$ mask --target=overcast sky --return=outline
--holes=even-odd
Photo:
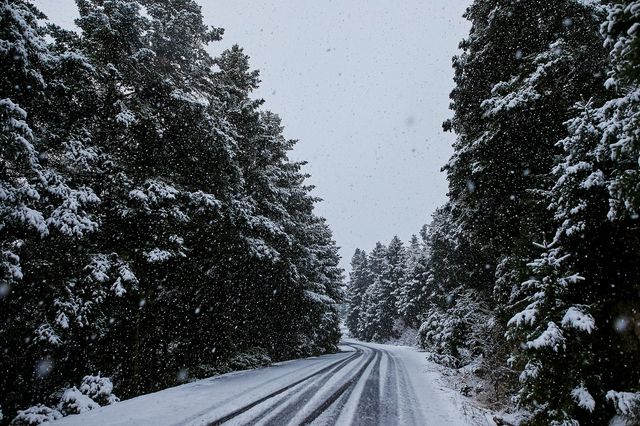
[[[440,170],[452,152],[453,135],[442,133],[441,122],[450,116],[448,95],[453,86],[451,60],[470,25],[461,17],[470,0],[315,0],[201,0],[206,23],[225,28],[224,40],[209,47],[215,53],[238,43],[251,58],[252,66],[260,70],[262,83],[257,95],[266,99],[266,107],[282,116],[286,137],[300,140],[291,157],[309,161],[307,168],[318,195],[325,200],[317,206],[318,213],[327,218],[341,251],[345,269],[356,247],[370,250],[377,241],[387,242],[396,234],[405,241],[428,221],[433,211],[446,200],[446,178]],[[77,14],[74,0],[35,0],[36,5],[58,24],[70,28]]]

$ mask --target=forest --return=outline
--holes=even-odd
[[[285,139],[280,118],[251,96],[261,80],[238,45],[213,58],[204,47],[221,39],[224,30],[205,25],[199,4],[192,0],[78,0],[77,32],[54,25],[28,0],[1,0],[0,5],[0,335],[0,417],[2,424],[31,425],[202,377],[263,365],[275,361],[336,351],[340,335],[337,305],[343,298],[342,275],[337,248],[325,220],[314,213],[315,196],[300,163],[287,156],[297,141]]]
[[[444,123],[445,129],[456,133],[453,156],[443,168],[449,183],[448,201],[436,211],[431,220],[406,246],[396,237],[386,245],[379,243],[367,253],[359,248],[352,257],[346,323],[352,335],[368,341],[386,341],[410,326],[419,330],[418,341],[433,360],[454,368],[472,366],[475,373],[495,383],[497,398],[528,413],[524,425],[640,425],[640,93],[640,1],[541,0],[513,1],[475,0],[467,10],[466,17],[471,23],[470,33],[460,44],[460,54],[454,57],[455,87],[450,95],[453,117]]]
[[[639,425],[640,417],[640,0],[470,0],[465,16],[471,27],[453,59],[454,86],[444,130],[455,134],[452,156],[442,169],[448,183],[447,200],[406,243],[398,237],[354,253],[346,285],[338,248],[326,220],[314,211],[318,201],[303,162],[290,158],[297,141],[285,137],[283,121],[256,96],[261,80],[238,44],[214,56],[207,48],[221,41],[225,30],[207,25],[197,0],[76,0],[78,16],[73,31],[52,23],[30,0],[0,0],[0,425],[35,425],[200,379],[292,359],[331,354],[346,357],[313,374],[349,366],[355,371],[337,390],[343,392],[374,369],[403,363],[377,346],[355,346],[351,354],[340,349],[342,320],[352,337],[366,342],[391,342],[412,329],[426,357],[450,371],[466,369],[492,385],[492,409],[518,410],[522,426]],[[319,405],[331,404],[349,393],[335,393]],[[370,402],[365,397],[351,408],[353,413]],[[426,188],[430,182],[406,182]]]

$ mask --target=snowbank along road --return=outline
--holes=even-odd
[[[433,426],[468,424],[456,406],[455,395],[438,384],[438,374],[428,368],[423,354],[411,348],[366,343],[347,339],[342,342],[341,353],[279,363],[267,368],[228,374],[187,384],[155,393],[142,396],[80,415],[67,417],[56,423],[63,425],[246,425],[427,425]]]

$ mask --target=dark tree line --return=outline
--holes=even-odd
[[[402,279],[391,278],[391,255],[384,255],[384,271],[378,268],[384,247],[378,246],[367,256],[357,250],[350,279],[348,325],[354,335],[372,340],[388,338],[389,324],[412,309],[407,321],[420,323],[420,343],[439,361],[457,367],[481,360],[482,370],[531,415],[526,423],[534,425],[607,424],[615,416],[631,425],[640,423],[640,101],[640,1],[517,0],[475,0],[465,13],[472,25],[469,36],[461,42],[461,54],[454,58],[455,88],[451,94],[453,117],[443,126],[457,134],[453,156],[445,167],[449,183],[449,201],[436,212],[424,236],[420,268],[405,266]],[[395,300],[397,311],[377,325],[370,313]],[[398,304],[398,294],[409,294],[408,301]],[[417,277],[419,285],[405,286]]]
[[[1,0],[0,5],[0,339],[0,406],[7,423],[19,410],[43,402],[22,416],[43,420],[113,401],[111,391],[124,398],[166,387],[188,379],[276,360],[335,351],[339,337],[337,304],[341,299],[342,272],[336,246],[325,220],[313,214],[315,201],[301,164],[287,158],[296,141],[285,139],[279,116],[262,109],[262,101],[251,97],[260,80],[241,48],[236,46],[212,58],[204,48],[222,37],[222,29],[207,27],[194,0],[77,0],[80,32],[68,31],[51,24],[28,0]]]
[[[352,336],[365,340],[382,342],[397,337],[404,327],[419,327],[421,314],[426,306],[426,298],[424,293],[429,267],[428,244],[426,240],[427,235],[425,226],[420,238],[414,235],[407,247],[396,235],[387,246],[378,243],[370,253],[357,249],[352,259],[349,286],[347,294],[348,306],[345,318],[345,323]]]

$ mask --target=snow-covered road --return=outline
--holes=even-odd
[[[233,373],[198,381],[135,398],[83,414],[64,418],[55,424],[72,426],[103,425],[239,425],[296,425],[303,424],[326,425],[464,425],[468,423],[457,407],[455,394],[439,384],[439,376],[435,369],[430,368],[423,354],[412,348],[367,343],[346,339],[342,342],[341,353],[279,363],[267,368]]]

